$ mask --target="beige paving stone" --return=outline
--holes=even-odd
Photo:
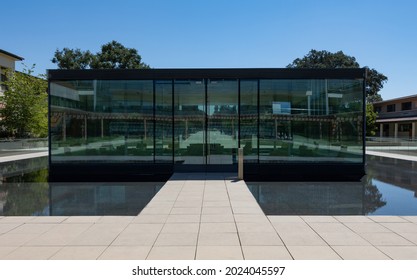
[[[168,214],[170,213],[172,208],[170,207],[146,207],[139,213],[142,214],[146,214],[150,215],[155,214]]]
[[[402,216],[402,218],[406,220],[414,223],[417,224],[417,216]]]
[[[191,215],[169,215],[166,221],[166,223],[195,223],[200,221],[200,215],[195,215],[189,214]]]
[[[242,251],[240,246],[197,246],[197,250],[196,257],[197,260],[243,260],[243,258]]]
[[[233,215],[229,214],[204,214],[206,215],[201,215],[201,223],[219,223],[226,222],[226,223],[230,222],[234,222],[234,218]]]
[[[194,260],[195,258],[196,250],[196,246],[161,246],[163,247],[154,246],[150,252],[147,258],[149,260]]]
[[[239,232],[239,236],[240,242],[243,245],[249,246],[260,245],[268,245],[272,246],[283,245],[283,242],[275,232]]]
[[[303,219],[300,218],[302,217],[296,216],[267,216],[271,223],[305,223]]]
[[[142,232],[144,233],[130,232],[123,232],[119,234],[119,236],[113,241],[112,245],[117,246],[130,246],[128,245],[137,246],[152,246],[158,236],[158,233],[150,233]]]
[[[287,222],[283,223],[274,223],[272,224],[276,231],[281,234],[282,233],[292,233],[296,232],[301,233],[314,233],[314,232],[311,227],[307,224],[303,222],[304,223],[290,223]]]
[[[54,225],[56,224],[40,224],[36,223],[34,224],[23,224],[17,227],[10,231],[11,234],[22,234],[26,233],[31,234],[29,233],[37,234],[41,234],[45,232],[46,232],[56,226]]]
[[[381,223],[401,223],[408,222],[407,220],[402,218],[398,216],[368,216],[370,219],[376,222]]]
[[[334,218],[335,217],[329,216],[300,216],[305,222],[310,223],[338,223],[339,221]]]
[[[351,232],[351,229],[350,229],[343,224],[341,223],[309,223],[309,226],[314,230],[320,234],[321,233],[328,233],[335,232],[340,233],[347,232],[347,233]]]
[[[202,209],[202,213],[203,215],[210,214],[232,214],[232,210],[230,206],[228,207],[205,207]]]
[[[143,233],[159,233],[162,229],[164,225],[165,224],[129,224],[124,228],[123,233],[132,233],[136,234]]]
[[[99,258],[99,257],[107,247],[105,246],[66,246],[61,249],[54,255],[49,259],[58,260],[94,260]]]
[[[341,259],[332,249],[330,246],[287,246],[288,249],[292,256],[295,260],[337,260]]]
[[[292,258],[285,246],[242,246],[243,254],[245,260],[292,260]]]
[[[366,216],[362,216],[356,215],[358,216],[334,216],[334,218],[343,223],[374,223],[374,221],[370,219]]]
[[[416,224],[408,222],[406,223],[381,223],[381,225],[389,229],[394,232],[399,233],[416,233],[417,235],[417,224]]]
[[[34,217],[34,218],[26,222],[27,223],[41,223],[45,224],[50,223],[61,223],[68,219],[68,216],[37,216],[39,217]]]
[[[401,236],[411,242],[415,244],[416,246],[417,244],[417,234],[415,233],[397,233]]]
[[[163,226],[161,233],[198,233],[199,231],[200,224],[198,223],[174,223],[168,224],[168,223]]]
[[[181,215],[196,214],[198,215],[202,213],[201,207],[175,207],[174,209],[173,207],[170,213],[170,214],[175,215]]]
[[[155,241],[155,246],[195,246],[197,243],[197,239],[198,233],[161,233],[157,238],[156,243]]]
[[[5,247],[12,246],[21,246],[27,243],[31,240],[39,236],[39,234],[27,233],[17,234],[13,234],[5,233],[7,234],[0,235],[0,246],[7,246]]]
[[[270,223],[270,222],[266,216],[262,213],[263,214],[234,214],[235,221],[238,223]]]
[[[35,218],[32,216],[8,216],[1,219],[0,218],[0,223],[25,223]]]
[[[369,245],[371,244],[357,234],[352,232],[323,232],[325,233],[320,233],[320,235],[328,244],[332,246],[337,245],[356,245],[360,246],[360,245],[364,246]]]
[[[68,243],[68,245],[72,246],[81,245],[95,245],[93,246],[102,245],[110,245],[121,232],[125,229],[125,225],[121,224],[94,224],[87,230]]]
[[[50,230],[34,238],[27,243],[27,245],[38,246],[44,245],[45,246],[63,246],[67,244],[89,228],[92,224],[57,224]]]
[[[238,223],[236,224],[239,232],[275,232],[275,231],[272,225],[268,223]]]
[[[140,214],[134,218],[131,223],[133,224],[136,223],[146,223],[144,224],[154,223],[158,224],[165,223],[168,217],[168,215],[167,214],[163,215],[148,215]]]
[[[394,260],[417,260],[417,246],[377,246],[377,248]]]
[[[412,245],[414,244],[395,233],[385,232],[380,232],[376,233],[360,233],[360,236],[364,238],[366,240],[373,245],[378,245],[382,246],[387,245]]]
[[[0,222],[0,235],[4,233],[6,233],[20,226],[21,224],[14,223],[6,224],[1,224]]]
[[[178,208],[201,208],[203,204],[203,202],[201,201],[176,201],[173,207]]]
[[[152,247],[153,246],[110,246],[105,249],[105,250],[99,257],[100,260],[145,260],[150,251]]]
[[[99,222],[97,221],[103,217],[101,216],[71,216],[64,220],[63,223],[77,223],[75,224],[82,223],[94,223]]]
[[[222,245],[227,246],[236,246],[240,245],[238,235],[237,233],[206,233],[200,232],[199,236],[198,237],[198,245],[201,246],[218,246]]]
[[[96,222],[99,223],[103,223],[120,224],[126,224],[132,222],[132,220],[137,216],[103,216]]]
[[[360,233],[368,233],[387,232],[391,232],[390,230],[383,226],[377,223],[366,223],[358,222],[360,223],[354,222],[350,223],[345,223],[346,226],[355,232]]]
[[[350,260],[386,260],[390,259],[389,257],[376,248],[372,246],[332,246],[332,248],[343,258],[341,259]]]
[[[53,256],[56,252],[62,248],[63,247],[51,246],[41,246],[33,247],[27,246],[29,247],[20,247],[15,250],[3,258],[5,259],[12,260],[46,260]]]
[[[203,233],[220,233],[233,232],[237,232],[236,224],[234,223],[202,223],[200,226],[200,232]]]
[[[293,231],[295,232],[289,232],[279,233],[280,238],[282,239],[285,245],[311,246],[315,246],[326,245],[325,241],[317,234],[312,231],[310,232],[299,232]]]
[[[233,209],[233,213],[236,214],[263,214],[263,212],[261,208],[257,207],[234,207]]]
[[[227,200],[224,200],[220,201],[203,201],[203,207],[207,208],[208,207],[230,207],[230,202]]]
[[[17,246],[0,246],[0,260],[3,259],[7,259],[7,255],[9,254],[18,248],[20,247]]]
[[[149,203],[148,204],[146,207],[161,207],[172,208],[174,205],[174,201],[153,201]]]

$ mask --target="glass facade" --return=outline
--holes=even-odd
[[[136,79],[118,79],[123,70],[114,79],[95,77],[86,80],[81,70],[72,77],[59,78],[60,70],[54,70],[50,83],[50,118],[51,164],[70,163],[114,163],[165,164],[181,166],[237,165],[237,148],[243,148],[245,164],[251,165],[297,163],[364,163],[364,77],[359,75],[351,77],[324,77],[321,73],[316,79],[313,72],[305,78],[292,78],[287,68],[283,79],[279,77],[279,68],[275,79],[259,71],[259,78],[254,75],[231,75],[233,68],[224,78],[201,74],[199,79],[189,68],[190,78],[176,75],[174,68],[172,78],[167,75],[149,74],[143,78],[139,69]]]

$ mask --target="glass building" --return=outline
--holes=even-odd
[[[364,175],[365,83],[366,69],[159,69],[121,70],[49,70],[50,180],[141,180],[168,177],[174,172],[196,172],[237,171],[237,148],[243,148],[245,180],[358,180]]]

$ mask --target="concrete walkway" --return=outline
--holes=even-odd
[[[417,216],[402,217],[394,216],[265,216],[244,182],[235,180],[232,174],[176,174],[171,178],[138,216],[118,216],[26,217],[0,217],[0,259],[191,259],[376,259],[417,259]]]

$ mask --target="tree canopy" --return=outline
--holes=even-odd
[[[309,53],[302,58],[297,58],[291,63],[286,67],[291,68],[361,68],[360,64],[357,62],[355,57],[347,55],[340,51],[333,53],[325,50],[319,51],[312,49]],[[368,104],[377,101],[383,100],[378,92],[382,89],[384,84],[388,79],[385,75],[372,68],[365,66],[368,70],[366,82],[366,97]]]
[[[10,137],[46,137],[48,131],[47,114],[48,110],[47,83],[43,76],[36,77],[32,76],[34,66],[30,69],[24,69],[23,72],[16,72],[8,70],[6,74],[7,78],[4,84],[6,87],[5,95],[0,97],[1,108],[0,113],[1,118],[0,122],[3,135]]]
[[[77,49],[64,48],[61,50],[57,49],[51,61],[57,65],[59,69],[146,69],[150,66],[142,62],[142,59],[137,50],[133,48],[127,48],[120,43],[114,40],[101,46],[101,50],[94,54],[89,51],[83,51],[77,48]]]

